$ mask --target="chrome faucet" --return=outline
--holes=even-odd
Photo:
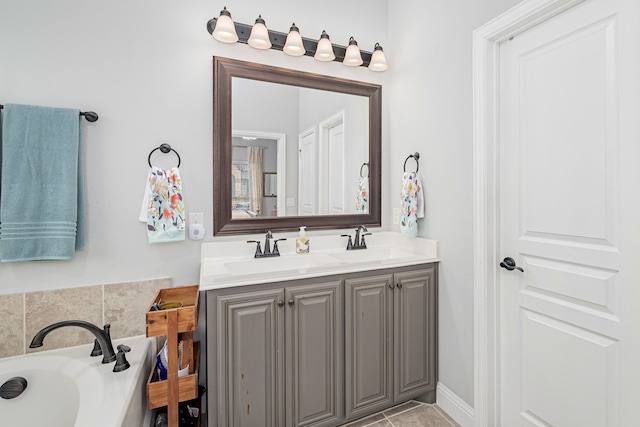
[[[365,249],[367,248],[364,236],[372,234],[368,232],[367,227],[360,225],[355,231],[355,236],[352,242],[351,235],[346,234],[340,236],[344,237],[348,237],[348,241],[346,249],[347,250]]]
[[[37,332],[32,341],[29,347],[32,348],[42,347],[44,338],[52,331],[64,327],[71,326],[80,327],[87,330],[93,334],[98,342],[102,350],[103,356],[102,363],[104,364],[112,362],[116,360],[116,357],[110,337],[105,331],[94,325],[88,322],[79,320],[73,320],[69,321],[62,321],[50,325]],[[109,325],[105,325],[105,329],[109,330]]]
[[[262,251],[260,241],[254,240],[247,240],[247,243],[257,243],[256,251],[253,258],[275,257],[280,255],[278,247],[277,242],[288,239],[284,238],[274,240],[273,236],[271,231],[268,231],[265,236],[265,240],[264,251]],[[273,241],[273,247],[271,247],[271,241]]]

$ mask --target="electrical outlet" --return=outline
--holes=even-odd
[[[400,217],[400,209],[398,208],[393,208],[393,210],[392,221],[393,225],[399,225]]]
[[[202,225],[204,221],[204,214],[202,213],[189,213],[189,225],[194,225],[198,224]]]

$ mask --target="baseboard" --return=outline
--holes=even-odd
[[[436,403],[441,408],[459,424],[463,427],[472,427],[475,425],[474,418],[474,409],[444,385],[438,381],[436,391]]]

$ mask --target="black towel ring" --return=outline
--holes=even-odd
[[[419,161],[420,154],[417,152],[415,152],[415,153],[408,156],[405,160],[403,170],[404,168],[404,172],[406,172],[406,164],[408,159],[410,158],[414,158],[416,162],[416,168],[415,173],[417,173],[419,169]]]
[[[360,171],[360,176],[361,178],[365,178],[365,176],[363,176],[362,171],[365,166],[367,167],[367,174],[366,176],[368,179],[370,171],[370,167],[368,162],[366,162],[362,164]]]
[[[177,167],[180,167],[181,161],[181,160],[180,156],[176,150],[172,148],[169,144],[164,143],[157,147],[151,151],[148,157],[148,163],[151,168],[152,166],[151,161],[151,157],[153,153],[157,150],[160,150],[161,152],[166,154],[172,151],[175,153],[178,158],[178,163]]]

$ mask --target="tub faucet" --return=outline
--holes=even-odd
[[[89,331],[95,336],[102,350],[103,354],[102,364],[104,364],[112,362],[116,360],[116,357],[110,337],[106,334],[104,330],[88,322],[79,320],[73,320],[69,321],[63,321],[52,324],[39,331],[33,338],[29,348],[37,348],[42,346],[44,338],[53,330],[63,327],[71,326],[80,327]],[[108,330],[109,329],[106,324],[104,329]]]

